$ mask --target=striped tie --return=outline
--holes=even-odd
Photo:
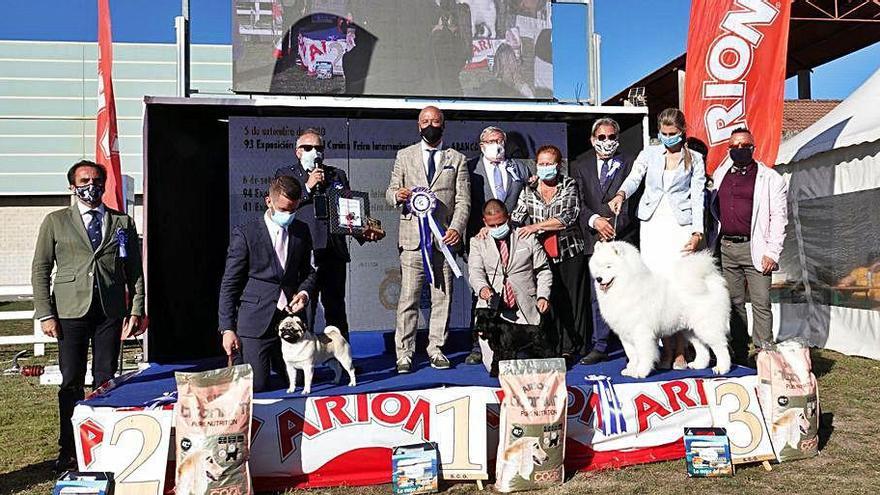
[[[503,292],[503,296],[502,298],[506,306],[511,309],[516,307],[516,300],[512,285],[505,275]],[[509,261],[509,249],[507,244],[507,240],[503,239],[499,241],[499,248],[502,266],[506,268]]]

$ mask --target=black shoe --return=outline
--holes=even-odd
[[[464,363],[467,365],[475,365],[482,364],[482,355],[480,351],[473,350],[466,358]]]
[[[608,360],[608,356],[606,353],[594,350],[592,350],[584,357],[580,360],[580,364],[585,365],[594,365]]]
[[[567,353],[564,353],[560,356],[564,359],[566,367],[567,368],[571,368],[575,362],[576,361],[575,357],[571,354]]]
[[[450,369],[450,362],[441,352],[437,352],[434,356],[431,357],[430,362],[431,367],[438,369]]]
[[[53,471],[58,474],[73,470],[74,471],[78,469],[77,461],[75,456],[61,453],[58,457],[53,464]]]
[[[412,372],[412,366],[410,358],[404,358],[397,361],[396,370],[398,374],[403,374]]]

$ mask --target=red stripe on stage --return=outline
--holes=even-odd
[[[627,466],[678,459],[682,459],[684,455],[683,441],[680,439],[667,444],[645,448],[622,451],[595,451],[589,447],[577,442],[569,441],[566,446],[565,463],[567,470],[586,471],[621,468]]]
[[[253,483],[256,491],[273,491],[294,488],[312,488],[336,486],[363,486],[389,483],[391,472],[391,454],[388,448],[364,448],[345,453],[335,458],[314,472],[298,476],[254,476]],[[576,442],[569,442],[566,448],[566,469],[573,471],[587,471],[620,468],[633,465],[679,459],[684,457],[683,442],[681,440],[658,446],[624,451],[597,451]]]
[[[391,448],[371,447],[353,450],[336,457],[312,473],[296,476],[254,476],[253,484],[256,491],[272,491],[293,488],[309,488],[339,486],[359,486],[383,484],[391,482]]]

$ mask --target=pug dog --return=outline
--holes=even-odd
[[[304,379],[303,396],[310,393],[314,367],[326,362],[334,371],[334,382],[339,385],[342,375],[342,368],[349,374],[349,386],[356,386],[356,381],[352,363],[351,350],[350,346],[337,327],[333,326],[326,327],[323,334],[317,335],[308,330],[302,319],[296,316],[288,316],[279,323],[279,336],[281,340],[282,355],[289,378],[289,384],[288,393],[295,393],[297,378],[297,370],[303,370]]]

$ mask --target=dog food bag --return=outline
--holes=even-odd
[[[771,441],[779,462],[812,457],[818,454],[819,401],[816,378],[811,371],[811,361],[808,347],[799,341],[788,341],[778,344],[772,345],[760,351],[757,357],[758,379],[758,397],[771,434]]]
[[[562,484],[564,477],[564,459],[567,401],[568,397],[565,376],[566,371],[564,359],[549,359],[506,360],[499,363],[499,378],[504,396],[500,409],[500,423],[495,488],[501,492],[529,490]]]
[[[175,372],[179,397],[175,406],[176,446],[176,495],[243,495],[252,493],[248,463],[250,447],[253,388],[252,368],[248,365],[239,365],[210,371],[193,373]]]

